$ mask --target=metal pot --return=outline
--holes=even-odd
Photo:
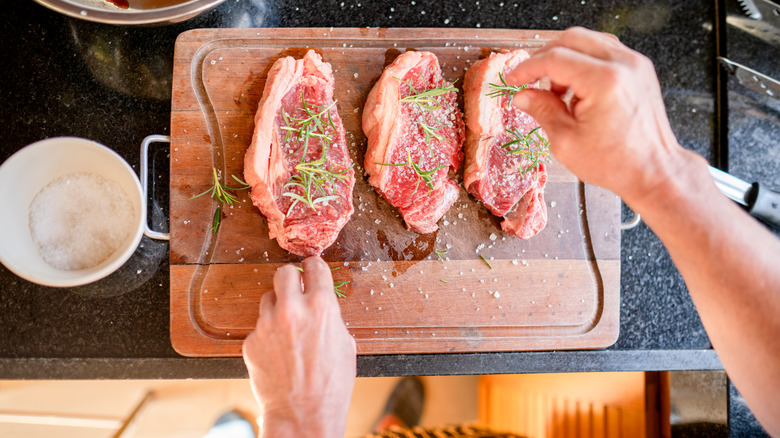
[[[225,0],[128,0],[129,8],[122,8],[107,0],[35,0],[36,2],[56,11],[75,18],[104,23],[122,25],[167,24],[180,22],[188,19],[223,2]]]

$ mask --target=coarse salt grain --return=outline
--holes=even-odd
[[[42,258],[52,267],[63,270],[76,270],[94,267],[110,257],[130,236],[134,227],[135,210],[126,192],[116,181],[110,180],[94,173],[77,172],[64,175],[51,182],[38,192],[31,203],[29,213],[29,225],[32,237]]]

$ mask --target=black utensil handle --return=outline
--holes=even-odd
[[[751,215],[775,227],[780,228],[780,192],[770,189],[765,186],[758,183],[754,183],[751,192],[750,206],[748,210]]]

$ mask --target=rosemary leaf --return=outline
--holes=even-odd
[[[216,234],[219,227],[221,223],[221,208],[222,207],[218,206],[215,212],[213,219],[213,223],[211,228],[212,232],[212,234]]]
[[[232,190],[242,190],[250,187],[249,184],[248,184],[235,175],[231,174],[231,177],[240,184],[242,185],[242,187],[237,189],[233,188],[230,189]]]
[[[387,163],[375,162],[375,164],[383,166],[391,166],[395,167],[408,166],[414,171],[417,177],[417,182],[413,193],[414,195],[417,191],[422,180],[429,186],[429,192],[434,190],[434,183],[433,176],[438,170],[449,166],[444,164],[436,165],[434,168],[427,171],[422,170],[422,156],[418,163],[414,163],[411,158],[411,154],[407,150],[407,161],[404,163]]]
[[[424,136],[425,134],[426,143],[429,147],[429,152],[432,157],[434,156],[433,148],[430,141],[431,137],[435,138],[438,142],[442,142],[446,139],[435,132],[444,128],[446,126],[432,127],[423,121],[419,121],[418,124],[423,128]]]
[[[350,283],[350,281],[341,281],[339,282],[334,282],[334,291],[336,295],[340,298],[345,298],[346,296],[346,292],[342,287]]]
[[[313,201],[313,204],[315,204],[332,200],[338,199],[341,197],[334,195],[330,195],[332,196],[325,196],[318,198]]]
[[[294,199],[299,202],[303,202],[304,204],[308,203],[307,199],[304,198],[297,194],[290,192],[286,192],[282,194],[282,196],[286,196]]]
[[[508,103],[507,102],[508,108],[511,107],[512,98],[514,94],[528,87],[528,84],[524,84],[517,86],[509,85],[506,81],[504,75],[505,70],[502,70],[502,72],[499,72],[499,77],[501,84],[497,84],[489,83],[489,87],[494,90],[486,94],[486,96],[493,98],[504,96],[509,96]]]
[[[425,121],[419,121],[418,123],[423,130],[425,136],[426,142],[429,146],[431,156],[433,156],[433,151],[430,144],[430,139],[434,138],[441,142],[445,139],[433,131],[439,130],[449,125],[439,120],[432,112],[442,107],[440,102],[435,98],[446,94],[450,92],[456,92],[459,90],[451,84],[448,86],[442,86],[419,92],[409,82],[401,80],[400,78],[394,77],[394,79],[406,84],[410,90],[410,94],[404,98],[400,98],[399,102],[413,103],[418,106],[424,117],[428,112],[432,117],[440,126],[434,127],[430,125]]]
[[[248,184],[232,174],[233,179],[242,184],[242,187],[229,187],[222,185],[218,177],[216,168],[212,168],[212,173],[214,182],[211,188],[203,192],[188,199],[189,200],[196,199],[210,192],[210,198],[215,198],[218,202],[230,205],[232,205],[237,201],[237,197],[228,191],[238,191],[250,188]]]
[[[502,149],[506,149],[509,155],[521,154],[529,160],[529,165],[519,172],[522,175],[533,169],[537,169],[537,177],[540,162],[548,162],[550,154],[549,141],[540,134],[541,127],[539,126],[530,131],[526,134],[521,133],[517,128],[507,129],[505,130],[515,138],[501,146]],[[519,146],[515,148],[511,148],[515,145]]]
[[[451,86],[442,86],[435,88],[431,89],[399,99],[402,102],[434,102],[431,98],[441,96],[450,92],[456,92],[459,90],[455,87]]]

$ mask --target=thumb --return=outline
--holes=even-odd
[[[538,121],[545,131],[555,136],[557,132],[570,129],[574,121],[565,104],[558,96],[551,92],[537,89],[528,89],[520,91],[514,95],[512,103],[517,108],[529,114]]]

